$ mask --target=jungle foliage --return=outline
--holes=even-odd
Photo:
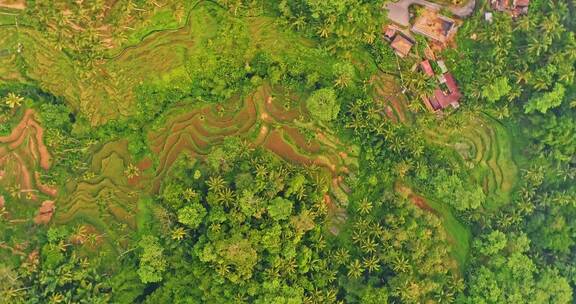
[[[529,14],[515,18],[497,11],[491,24],[484,19],[485,2],[460,27],[454,47],[441,52],[464,94],[461,107],[440,117],[424,112],[419,96],[434,89],[432,81],[412,69],[414,58],[399,59],[380,36],[386,20],[383,1],[353,0],[222,0],[189,2],[173,1],[95,1],[36,1],[18,16],[19,26],[42,37],[88,78],[101,73],[107,59],[139,45],[154,48],[154,34],[163,37],[179,33],[178,39],[193,42],[174,51],[185,60],[176,70],[162,71],[128,89],[135,102],[128,113],[94,126],[88,114],[26,75],[22,57],[14,55],[21,81],[0,75],[0,156],[19,150],[3,144],[28,109],[34,109],[51,157],[51,168],[39,171],[38,180],[57,189],[55,219],[48,225],[33,224],[40,204],[20,189],[20,181],[3,181],[5,162],[19,160],[14,155],[0,160],[0,303],[549,303],[573,303],[576,284],[576,2],[569,0],[531,0]],[[154,151],[152,131],[163,129],[170,118],[204,107],[211,111],[199,112],[203,120],[212,115],[226,120],[229,114],[239,112],[237,104],[263,85],[286,91],[260,103],[288,116],[293,106],[304,109],[295,120],[304,143],[287,142],[289,146],[317,151],[313,162],[282,159],[269,146],[253,144],[258,134],[223,136],[216,145],[202,147],[203,155],[182,150],[164,157]],[[357,165],[342,179],[323,164],[322,148],[334,148],[328,136],[336,138],[339,146],[360,146]],[[58,219],[59,205],[81,185],[98,189],[74,196],[92,202],[87,212],[67,220]],[[110,203],[118,192],[134,198],[136,208],[125,210]],[[107,144],[126,140],[128,148],[101,152]],[[279,111],[272,99],[297,96],[301,103],[286,101]],[[85,217],[104,210],[114,215],[91,221]],[[199,144],[211,131],[195,124]],[[267,130],[262,113],[258,112],[257,130]],[[165,171],[157,170],[167,157],[174,161]],[[287,133],[294,131],[279,124],[269,128]],[[15,25],[0,17],[0,29]],[[159,183],[138,184],[150,176]],[[192,28],[205,21],[205,31]],[[204,19],[190,21],[193,12]],[[35,148],[27,138],[25,147]],[[377,93],[384,87],[392,92]],[[170,62],[171,57],[155,59]]]

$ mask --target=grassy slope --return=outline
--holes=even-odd
[[[440,217],[444,228],[451,244],[451,254],[458,263],[460,270],[463,270],[467,264],[470,247],[471,233],[470,229],[459,221],[454,215],[453,209],[445,203],[437,200],[432,197],[428,196],[424,198],[427,206],[431,207]],[[395,190],[401,195],[405,197],[412,198],[413,195],[420,196],[420,195],[414,192],[410,186],[405,185],[398,181],[395,186]]]
[[[512,193],[518,178],[518,169],[513,156],[513,143],[508,129],[503,125],[491,117],[482,114],[467,120],[460,131],[452,131],[445,128],[440,128],[426,133],[428,142],[450,148],[457,152],[454,161],[459,161],[468,166],[474,182],[482,186],[488,197],[486,208],[493,210],[510,202]]]
[[[427,198],[427,201],[430,206],[441,215],[444,228],[452,239],[452,253],[454,257],[458,262],[460,269],[464,269],[468,261],[468,254],[470,249],[471,233],[469,228],[457,220],[453,213],[453,210],[446,203],[438,201],[434,199]]]

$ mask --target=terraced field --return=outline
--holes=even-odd
[[[406,123],[410,122],[410,118],[409,113],[406,107],[407,103],[406,98],[396,80],[393,76],[384,73],[380,73],[373,76],[371,80],[374,89],[372,95],[375,100],[380,101],[384,108],[384,114],[394,122]]]
[[[35,112],[30,109],[25,111],[20,123],[12,130],[11,134],[0,138],[0,186],[5,189],[10,189],[11,194],[15,197],[26,199],[32,201],[38,201],[42,198],[54,198],[57,194],[57,190],[51,186],[43,184],[41,180],[42,173],[50,168],[51,162],[51,157],[44,143],[44,132],[40,124],[36,121]]]
[[[344,208],[347,203],[349,190],[343,179],[357,165],[355,148],[343,145],[335,136],[313,124],[302,120],[308,114],[299,97],[288,94],[282,89],[265,85],[243,100],[235,98],[225,103],[226,109],[219,105],[188,109],[182,106],[171,110],[177,114],[169,113],[165,126],[149,133],[148,138],[152,152],[158,156],[158,165],[151,169],[152,161],[146,159],[137,164],[139,175],[129,178],[124,175],[128,164],[132,164],[125,141],[112,142],[105,145],[92,157],[90,170],[81,181],[66,185],[67,200],[58,202],[57,223],[77,223],[95,231],[111,245],[122,245],[122,236],[137,228],[138,198],[147,191],[154,193],[159,190],[160,184],[167,171],[180,155],[185,154],[197,159],[207,155],[211,148],[219,144],[228,136],[240,136],[250,141],[253,146],[262,146],[286,160],[298,164],[319,166],[332,180],[324,201],[333,217],[328,229],[337,234],[339,225],[346,219]],[[302,133],[307,130],[314,137],[307,137]]]
[[[12,18],[7,18],[9,24],[0,25],[3,34],[0,38],[0,81],[21,81],[32,80],[37,81],[44,90],[65,98],[74,109],[88,116],[93,125],[100,125],[109,120],[134,114],[135,104],[134,88],[143,83],[167,83],[176,88],[180,80],[189,78],[186,66],[191,58],[197,54],[205,43],[218,34],[219,25],[213,15],[213,11],[222,9],[211,2],[202,2],[198,6],[188,12],[183,26],[177,28],[155,29],[142,37],[137,43],[117,49],[108,49],[101,58],[94,59],[91,64],[82,63],[74,60],[54,43],[32,28],[22,25],[16,27]],[[295,44],[305,45],[308,41],[291,37],[277,31],[271,19],[264,17],[253,17],[247,25],[245,31],[246,39],[272,53],[288,56],[285,51]],[[278,39],[279,35],[283,35],[285,39]]]
[[[332,199],[327,200],[327,204],[334,199],[340,206],[347,205],[347,186],[343,184],[344,178],[350,171],[350,167],[357,167],[357,152],[355,148],[343,144],[330,132],[302,119],[308,115],[299,97],[292,96],[280,88],[263,85],[258,90],[241,101],[235,102],[240,104],[238,111],[218,111],[217,106],[210,106],[186,111],[182,108],[173,110],[186,113],[174,116],[167,121],[165,126],[158,130],[150,132],[148,138],[152,151],[158,155],[159,162],[152,187],[153,191],[157,191],[166,172],[182,152],[194,158],[206,156],[211,147],[221,143],[225,136],[240,136],[250,141],[253,146],[262,146],[284,159],[295,164],[314,165],[324,169],[332,179],[331,187]],[[234,101],[228,101],[227,105],[232,106]]]
[[[488,198],[488,208],[496,208],[510,201],[510,194],[518,179],[518,169],[513,159],[510,139],[507,131],[500,123],[485,115],[481,115],[467,121],[462,130],[457,133],[451,133],[443,129],[430,130],[426,133],[429,140],[434,143],[454,149],[471,171],[476,182],[481,184]]]
[[[112,59],[99,62],[92,68],[83,67],[58,50],[55,46],[33,30],[28,28],[21,28],[17,30],[9,28],[2,31],[8,34],[0,38],[0,45],[11,51],[10,55],[0,57],[4,81],[22,79],[15,62],[18,60],[25,65],[25,77],[38,80],[43,89],[52,92],[56,95],[65,97],[75,109],[90,116],[92,124],[98,125],[119,115],[129,115],[133,106],[133,88],[143,81],[152,81],[159,75],[170,72],[184,65],[184,50],[191,47],[193,43],[189,28],[184,28],[179,31],[169,33],[160,33],[146,40],[137,47],[128,49]],[[13,52],[18,49],[21,44],[21,53]]]
[[[124,173],[131,161],[127,148],[127,142],[122,140],[105,144],[99,151],[95,153],[91,161],[90,171],[79,181],[71,181],[66,187],[67,194],[64,200],[57,202],[56,223],[77,223],[97,232],[101,238],[110,242],[115,241],[113,248],[119,245],[123,247],[123,237],[136,228],[135,216],[137,211],[136,207],[139,194],[129,182]]]

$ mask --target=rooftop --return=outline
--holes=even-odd
[[[391,46],[396,52],[400,57],[404,57],[408,55],[414,43],[403,35],[401,34],[397,34],[391,44]]]
[[[456,23],[453,19],[440,15],[436,11],[428,10],[424,10],[421,16],[417,18],[411,30],[415,32],[423,35],[429,38],[439,42],[444,43],[449,40],[455,31],[456,27]]]
[[[425,60],[420,63],[422,69],[425,74],[431,77],[434,76],[434,72],[430,63],[429,60]]]

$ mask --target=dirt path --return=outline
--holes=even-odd
[[[445,7],[439,4],[423,0],[402,0],[395,2],[387,2],[384,8],[388,10],[388,19],[402,26],[406,27],[410,26],[410,14],[409,10],[410,6],[415,5],[423,6],[433,10],[439,11],[443,8],[448,9],[453,14],[461,18],[465,18],[471,15],[474,10],[476,2],[475,0],[469,0],[464,6],[451,6]]]
[[[396,182],[394,186],[396,191],[402,195],[406,197],[416,206],[421,209],[432,213],[437,214],[437,213],[427,202],[425,198],[413,192],[413,190],[399,182]]]
[[[53,197],[57,196],[57,190],[51,187],[44,185],[40,180],[40,174],[37,169],[49,170],[51,157],[44,143],[44,130],[35,119],[35,112],[31,109],[26,110],[22,119],[9,135],[0,137],[0,170],[4,172],[1,181],[4,186],[9,186],[14,185],[19,188],[21,192],[26,194],[29,199],[37,200],[37,189],[46,195]]]
[[[0,0],[0,8],[6,8],[11,9],[22,10],[26,9],[26,1],[24,0]]]

